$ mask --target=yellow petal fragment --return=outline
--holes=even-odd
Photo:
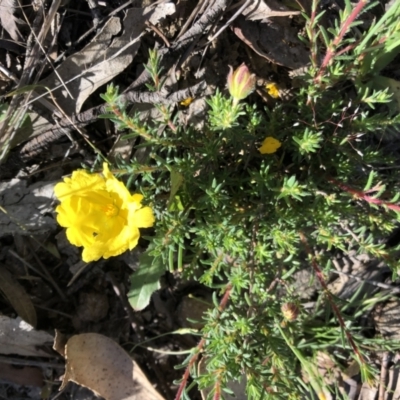
[[[281,147],[281,142],[278,140],[272,137],[266,137],[263,142],[260,148],[258,149],[261,154],[271,154],[276,153],[277,149]]]
[[[275,98],[275,99],[280,97],[280,92],[278,87],[276,83],[272,82],[268,83],[265,86],[266,89],[268,94],[273,98]]]
[[[194,99],[190,97],[180,102],[180,106],[181,105],[185,107],[188,107],[192,102]]]

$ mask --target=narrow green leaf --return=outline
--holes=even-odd
[[[376,173],[373,171],[371,171],[369,175],[367,183],[364,188],[364,192],[365,191],[369,190],[372,186],[373,181],[376,176]]]
[[[111,113],[106,113],[108,114],[102,114],[98,116],[98,118],[105,119],[115,119],[116,115],[115,117],[115,114]]]
[[[173,169],[172,169],[170,174],[171,178],[171,188],[168,205],[168,209],[170,210],[171,205],[176,202],[175,201],[175,197],[177,193],[183,182],[183,176],[177,171]],[[180,202],[180,200],[177,201]]]

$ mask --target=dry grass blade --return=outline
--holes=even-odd
[[[21,96],[14,96],[11,102],[6,116],[0,129],[0,163],[3,162],[10,149],[11,143],[16,134],[18,127],[21,125],[27,111],[26,102],[30,96],[30,92],[25,95],[24,101],[21,101]],[[48,14],[41,28],[40,33],[36,36],[34,32],[32,31],[35,38],[35,44],[29,54],[26,55],[26,60],[23,73],[19,83],[16,89],[20,89],[29,83],[36,66],[39,61],[40,50],[43,49],[41,45],[50,29],[51,23],[54,18],[62,0],[55,0],[51,6]],[[40,18],[43,11],[40,7],[37,13],[37,17]]]

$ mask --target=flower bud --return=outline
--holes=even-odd
[[[228,75],[227,82],[228,88],[230,93],[234,100],[234,104],[236,104],[241,100],[245,98],[254,90],[256,81],[255,75],[250,73],[248,68],[243,62],[234,72],[232,67],[230,67],[230,71]]]
[[[286,303],[281,306],[281,310],[284,317],[287,321],[292,321],[296,320],[299,314],[299,309],[297,305],[293,303]]]

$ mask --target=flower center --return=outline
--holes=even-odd
[[[104,206],[103,205],[103,210],[107,217],[115,217],[117,214],[118,216],[119,211],[118,207],[111,203],[109,203]]]

